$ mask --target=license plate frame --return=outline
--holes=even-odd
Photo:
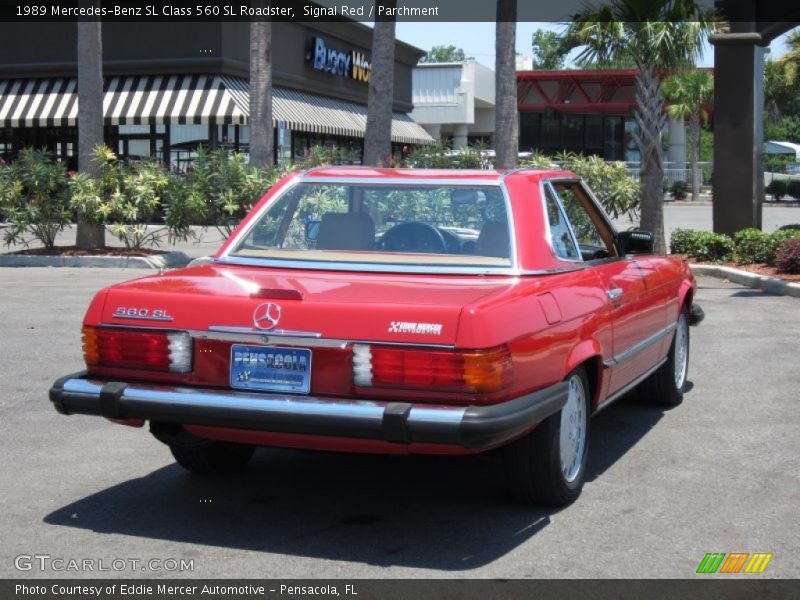
[[[279,393],[309,394],[312,369],[312,353],[310,348],[302,348],[240,344],[231,344],[229,377],[231,388],[252,391]],[[279,355],[281,364],[292,364],[291,368],[275,367]]]

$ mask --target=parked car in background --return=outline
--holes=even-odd
[[[501,451],[515,496],[530,502],[564,506],[579,495],[585,476],[591,416],[638,385],[646,399],[661,406],[679,405],[687,388],[689,325],[701,321],[692,274],[684,260],[652,255],[652,235],[641,231],[616,232],[586,186],[573,173],[549,170],[483,171],[413,170],[337,167],[294,173],[278,183],[239,226],[209,264],[152,275],[106,288],[96,295],[83,321],[83,348],[87,370],[58,380],[49,395],[61,413],[95,415],[138,428],[148,421],[152,435],[168,445],[179,465],[199,473],[225,473],[244,467],[257,446],[377,453],[458,454]]]

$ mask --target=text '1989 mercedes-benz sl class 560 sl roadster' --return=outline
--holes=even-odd
[[[97,293],[82,323],[85,371],[57,380],[49,395],[60,413],[96,415],[137,428],[148,422],[152,435],[169,446],[178,464],[198,473],[225,473],[244,467],[257,446],[374,453],[462,454],[498,450],[506,461],[509,483],[516,496],[530,502],[563,506],[578,497],[584,480],[591,415],[639,385],[639,396],[662,406],[678,405],[688,384],[689,328],[704,316],[693,300],[696,284],[685,261],[652,255],[653,235],[643,231],[616,232],[586,185],[571,173],[551,170],[467,171],[331,167],[294,173],[281,180],[255,207],[210,262],[113,285]]]

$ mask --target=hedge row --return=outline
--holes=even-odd
[[[80,215],[89,222],[103,225],[127,247],[158,246],[164,240],[185,240],[195,235],[191,225],[215,226],[226,238],[238,222],[278,179],[293,169],[334,164],[354,164],[358,157],[348,149],[317,147],[310,150],[302,163],[283,168],[271,167],[256,169],[248,166],[242,155],[221,150],[210,152],[200,149],[191,169],[185,174],[171,171],[153,162],[123,163],[106,147],[98,145],[93,154],[95,174],[68,173],[62,164],[52,162],[45,151],[27,149],[13,164],[0,164],[0,211],[11,225],[4,232],[4,243],[26,245],[31,237],[48,247],[53,247],[57,235]],[[586,180],[610,215],[635,217],[639,204],[640,184],[630,177],[624,163],[607,163],[599,158],[566,153],[555,157],[562,168],[575,172]],[[398,166],[493,169],[493,160],[483,147],[475,146],[454,152],[442,143],[413,150],[398,162]],[[535,155],[525,159],[523,166],[552,167],[553,158]]]
[[[786,225],[773,233],[767,233],[751,228],[737,232],[732,238],[726,235],[683,228],[675,229],[670,238],[670,249],[672,253],[684,254],[695,260],[706,262],[735,262],[739,264],[766,264],[776,266],[780,272],[795,273],[800,272],[800,265],[794,266],[795,247],[800,243],[800,224]]]
[[[779,201],[784,197],[788,195],[796,200],[800,200],[800,179],[791,179],[787,180],[783,179],[773,179],[765,188],[765,193],[771,195],[775,201]]]

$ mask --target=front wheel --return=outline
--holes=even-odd
[[[569,385],[568,399],[561,411],[550,416],[526,436],[515,441],[503,448],[507,474],[512,493],[519,500],[530,503],[552,506],[564,506],[573,502],[580,494],[585,476],[589,434],[590,395],[588,381],[585,369],[580,367],[570,373],[565,380]]]
[[[678,406],[682,402],[687,383],[689,360],[690,339],[689,334],[689,309],[684,305],[677,321],[673,340],[666,362],[654,373],[640,385],[639,396],[646,402],[655,406],[670,407]]]

